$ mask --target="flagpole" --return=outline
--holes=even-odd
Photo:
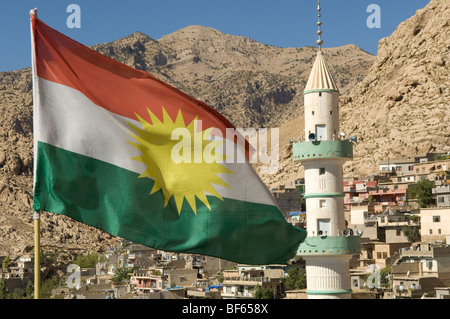
[[[40,295],[40,213],[38,212],[34,212],[33,216],[34,222],[35,241],[34,248],[34,299],[39,299]]]
[[[40,299],[40,235],[40,213],[36,211],[33,213],[34,227],[34,299]],[[31,32],[32,64],[32,71],[33,93],[33,112],[36,113],[37,99],[37,92],[36,69],[35,59],[34,36],[33,29],[30,23]],[[37,8],[30,10],[30,15],[33,15],[37,17]],[[34,168],[36,168],[36,145],[34,145]],[[34,173],[33,184],[33,189],[35,184],[34,181],[35,175]]]

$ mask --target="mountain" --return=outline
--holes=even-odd
[[[303,104],[302,94],[316,50],[312,47],[298,48],[281,48],[262,44],[245,37],[228,35],[211,28],[199,26],[190,26],[174,33],[155,40],[139,32],[108,44],[95,45],[93,49],[137,69],[144,70],[215,108],[219,111],[238,127],[273,127],[279,125],[296,113]],[[336,79],[343,91],[347,92],[364,78],[375,57],[352,44],[338,48],[325,49],[325,53],[333,58],[330,67],[337,74]]]
[[[110,43],[96,45],[92,49],[137,69],[146,71],[192,96],[205,102],[225,115],[238,127],[277,127],[289,119],[296,118],[301,113],[303,102],[303,92],[316,52],[316,48],[281,48],[262,44],[244,37],[227,35],[216,30],[199,26],[191,26],[157,40],[138,32]],[[0,73],[0,174],[0,255],[16,256],[33,250],[32,189],[33,147],[32,142],[32,97],[31,70],[27,69]],[[61,216],[42,213],[41,238],[43,247],[76,251],[97,251],[116,244],[119,239]],[[365,77],[376,58],[354,45],[348,45],[338,48],[323,49],[342,92],[349,93],[354,86]]]
[[[450,59],[450,2],[445,0],[432,0],[425,8],[418,10],[414,16],[400,24],[390,36],[380,40],[376,60],[370,69],[366,77],[347,93],[340,96],[340,116],[341,130],[349,136],[359,136],[354,148],[354,160],[344,166],[345,177],[369,176],[377,172],[377,164],[380,160],[404,157],[431,152],[450,152],[450,77],[449,73]],[[303,113],[296,119],[291,119],[280,127],[280,147],[281,157],[280,170],[277,175],[263,177],[267,185],[275,186],[287,180],[291,181],[303,176],[303,169],[289,159],[290,149],[288,139],[304,135]],[[333,69],[332,76],[339,76]],[[327,63],[332,62],[328,56]]]

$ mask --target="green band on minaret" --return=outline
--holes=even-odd
[[[310,94],[310,93],[327,92],[334,92],[339,93],[339,90],[331,89],[316,89],[314,90],[308,90],[303,92],[303,95]]]

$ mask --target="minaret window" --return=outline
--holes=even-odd
[[[320,203],[320,208],[325,208],[326,206],[326,200],[325,199],[321,199],[319,203]]]
[[[325,168],[319,168],[319,175],[325,175]]]

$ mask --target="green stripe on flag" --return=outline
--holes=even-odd
[[[138,174],[92,158],[77,154],[40,142],[38,146],[38,156],[34,203],[34,209],[68,216],[76,220],[122,238],[164,251],[208,255],[242,263],[259,265],[279,263],[285,263],[295,256],[299,245],[306,236],[306,232],[287,223],[275,206],[247,202],[225,198],[223,201],[213,196],[207,196],[213,210],[211,212],[201,201],[197,199],[197,216],[185,203],[179,215],[172,197],[168,205],[164,209],[164,197],[161,191],[149,195],[154,180],[147,178],[138,178]]]

